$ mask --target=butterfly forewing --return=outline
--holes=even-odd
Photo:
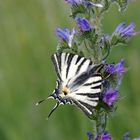
[[[68,102],[69,102],[75,105],[81,109],[87,116],[91,115],[97,105],[99,101],[99,97],[101,92],[102,80],[102,78],[98,71],[98,70],[100,67],[100,65],[96,65],[92,63],[90,59],[87,59],[83,57],[80,57],[80,56],[68,53],[55,53],[52,57],[52,59],[53,63],[54,63],[58,78],[58,85],[56,88],[57,94],[56,92],[51,95],[55,94],[55,99],[59,100],[61,103],[63,100],[64,104]]]

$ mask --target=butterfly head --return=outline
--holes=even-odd
[[[67,104],[71,103],[69,100],[69,96],[68,96],[70,93],[70,89],[66,86],[61,86],[57,87],[54,91],[48,98],[52,98],[55,99],[61,103],[59,104],[66,104],[69,103]]]

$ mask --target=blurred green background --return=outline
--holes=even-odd
[[[0,3],[0,140],[87,140],[86,132],[90,130],[92,131],[92,124],[89,119],[84,116],[79,110],[72,106],[63,106],[58,109],[48,121],[45,120],[55,101],[49,101],[36,108],[35,104],[37,101],[46,97],[54,90],[56,77],[50,57],[54,52],[56,48],[57,42],[54,31],[56,27],[72,27],[72,20],[68,18],[69,12],[69,6],[61,0],[1,0]],[[140,41],[139,35],[132,39],[128,46],[120,46],[113,49],[109,61],[112,62],[118,62],[123,57],[126,61],[126,66],[129,67],[129,71],[125,74],[121,89],[121,94],[122,98],[119,103],[117,113],[109,120],[108,129],[111,134],[114,138],[114,140],[120,140],[123,134],[127,131],[131,132],[132,137],[136,137],[140,136],[140,60]],[[134,21],[136,25],[136,30],[140,31],[140,1],[138,0],[130,4],[128,10],[123,14],[119,13],[117,6],[114,5],[105,15],[103,22],[104,31],[108,33],[113,32],[116,27],[120,22],[124,21],[128,24],[132,21]]]

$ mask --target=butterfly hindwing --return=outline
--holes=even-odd
[[[86,114],[91,115],[94,110],[94,109],[97,105],[99,101],[101,91],[102,79],[100,75],[101,74],[95,74],[95,75],[87,79],[83,84],[76,87],[72,90],[71,94],[68,94],[69,98],[76,101],[74,102],[79,108],[83,108],[82,109]]]
[[[55,69],[57,73],[58,79],[58,86],[57,86],[55,91],[59,91],[58,92],[53,94],[55,94],[55,99],[62,101],[65,103],[68,101],[75,105],[79,108],[87,115],[91,115],[97,105],[99,101],[99,97],[101,92],[102,80],[102,78],[98,71],[100,70],[101,65],[96,65],[89,59],[87,59],[83,57],[69,53],[56,53],[52,56],[52,60],[55,66]],[[63,92],[63,90],[66,90],[66,94],[62,96]]]

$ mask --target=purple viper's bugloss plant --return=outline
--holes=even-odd
[[[54,91],[47,99],[52,98],[57,100],[56,104],[53,108],[48,116],[48,119],[54,111],[59,107],[59,105],[71,104],[82,110],[88,118],[92,120],[94,129],[93,133],[87,132],[88,140],[111,140],[113,139],[110,134],[106,131],[107,126],[107,122],[109,118],[111,113],[115,113],[116,109],[116,102],[118,102],[120,97],[119,93],[123,75],[127,70],[124,65],[126,64],[123,58],[119,63],[113,63],[109,64],[107,59],[111,53],[111,49],[116,47],[122,43],[127,43],[131,38],[137,34],[135,31],[135,24],[132,22],[127,26],[124,22],[119,24],[110,36],[108,33],[103,33],[102,24],[102,20],[105,12],[109,10],[110,6],[115,3],[120,8],[120,12],[125,10],[128,4],[128,0],[95,0],[97,1],[89,0],[63,0],[70,5],[70,17],[75,21],[76,25],[74,24],[73,30],[66,28],[58,28],[54,31],[59,40],[57,47],[57,49],[52,58],[58,76],[57,85]],[[129,140],[128,134],[123,137],[123,140]],[[38,102],[37,105],[44,101],[44,100]],[[140,140],[139,138],[132,140]]]
[[[72,5],[78,5],[82,4],[82,0],[66,0],[64,1]]]
[[[124,66],[125,62],[124,59],[120,59],[122,60],[118,63],[116,64],[106,64],[105,67],[105,71],[109,73],[111,75],[117,74],[116,83],[116,89],[120,89],[119,88],[121,84],[123,75],[127,70]]]
[[[96,140],[112,140],[111,135],[106,131],[104,132],[98,136],[97,136]]]
[[[110,89],[104,93],[103,96],[103,102],[105,103],[110,107],[112,107],[117,100],[118,100],[119,96],[119,92],[116,90]]]
[[[62,41],[60,42],[66,42],[70,48],[72,45],[72,41],[76,32],[73,28],[72,33],[68,28],[60,29],[62,28],[58,28],[56,29],[56,33],[57,37]]]
[[[112,43],[115,45],[118,43],[125,43],[131,38],[136,35],[135,28],[135,24],[133,22],[131,23],[127,26],[126,25],[124,22],[122,23],[120,23],[115,30],[112,36],[112,41],[113,39]]]
[[[90,22],[85,18],[79,18],[79,17],[75,19],[79,28],[81,32],[86,32],[91,30]]]
[[[96,7],[103,8],[103,5],[99,3],[94,3],[90,1],[85,1],[84,3],[85,7],[89,8]]]
[[[90,1],[84,0],[65,0],[65,2],[72,5],[73,6],[83,5],[84,6],[87,8],[96,7],[102,8],[104,6],[102,4],[98,3],[94,3]]]
[[[135,35],[134,28],[135,30],[135,24],[134,23],[130,23],[127,27],[125,23],[122,23],[118,25],[114,33],[115,34],[119,36],[120,35],[122,37],[129,38]]]
[[[140,136],[139,138],[135,138],[132,140],[140,140]]]
[[[126,70],[124,67],[125,62],[123,58],[119,63],[115,65],[116,64],[107,64],[105,67],[106,71],[111,74],[117,73],[118,74],[122,74],[127,71]]]

